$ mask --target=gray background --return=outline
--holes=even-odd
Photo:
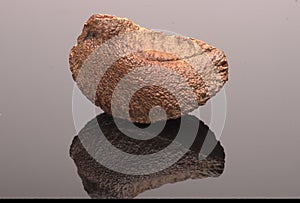
[[[164,186],[158,189],[143,193],[138,197],[249,197],[253,196],[274,197],[300,196],[300,160],[299,156],[300,138],[299,134],[300,126],[299,106],[300,102],[299,88],[300,30],[300,2],[295,0],[186,0],[182,1],[166,0],[128,0],[124,1],[66,0],[0,0],[0,192],[0,197],[87,197],[72,161],[68,155],[69,146],[76,133],[72,116],[72,97],[73,83],[68,66],[68,54],[88,17],[94,13],[105,13],[127,17],[145,27],[172,31],[183,35],[201,39],[225,51],[230,63],[230,81],[226,86],[228,109],[226,124],[221,140],[226,152],[226,170],[220,178],[190,181]]]

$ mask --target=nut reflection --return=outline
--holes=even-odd
[[[92,158],[87,152],[76,135],[71,146],[70,155],[74,161],[78,169],[78,173],[83,182],[84,188],[91,198],[133,198],[145,191],[156,188],[169,183],[174,183],[191,179],[199,179],[211,177],[218,177],[223,173],[224,169],[225,157],[224,150],[220,143],[216,141],[215,135],[204,123],[194,116],[186,115],[184,119],[188,119],[192,125],[198,121],[199,127],[196,140],[185,155],[177,162],[170,167],[162,171],[153,174],[136,176],[119,173],[111,170],[103,166]],[[79,134],[83,133],[87,134],[96,132],[93,130],[100,127],[103,133],[106,137],[113,145],[121,150],[131,154],[142,155],[155,153],[163,149],[172,143],[178,132],[181,118],[174,120],[169,120],[160,134],[155,138],[148,140],[136,140],[126,136],[117,128],[111,116],[105,114],[101,114],[88,123]],[[201,149],[205,138],[218,143],[213,151],[208,155],[199,154],[206,151]],[[144,131],[138,131],[138,136],[142,133],[151,134],[151,130],[148,130],[146,125],[139,124],[138,127],[144,128]],[[90,147],[97,151],[97,139],[89,141]],[[202,156],[208,156],[203,161],[198,159]],[[167,161],[158,159],[156,163]],[[111,159],[114,155],[105,158]],[[178,144],[185,146],[184,142]],[[130,131],[134,134],[136,132]],[[91,136],[94,138],[98,136]],[[94,122],[96,120],[99,122]]]

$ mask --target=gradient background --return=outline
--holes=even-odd
[[[300,0],[186,0],[182,1],[166,0],[109,0],[0,0],[0,6],[0,197],[87,197],[68,152],[71,141],[76,134],[72,116],[72,99],[73,83],[68,66],[68,55],[85,22],[92,13],[104,13],[127,17],[145,27],[172,31],[183,35],[201,39],[225,51],[230,63],[230,80],[226,86],[228,109],[226,124],[221,140],[226,152],[226,166],[224,174],[220,178],[189,181],[164,186],[158,189],[142,193],[140,197],[300,197],[300,160],[299,156],[300,138],[300,106],[299,84],[300,66]]]

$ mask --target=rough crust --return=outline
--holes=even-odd
[[[189,60],[197,56],[180,57],[167,53],[154,50],[146,50],[142,52],[130,54],[119,59],[110,67],[100,81],[95,95],[89,88],[89,81],[97,81],[96,74],[91,74],[85,77],[77,77],[83,64],[94,51],[105,42],[116,36],[120,36],[123,34],[141,30],[150,31],[137,25],[128,19],[107,15],[96,14],[89,19],[84,26],[82,33],[78,38],[77,43],[72,49],[70,55],[70,67],[74,79],[83,93],[87,98],[106,112],[111,114],[111,101],[113,92],[120,80],[135,68],[153,66],[163,67],[174,71],[185,79],[187,83],[193,90],[197,98],[197,106],[186,103],[184,108],[180,109],[178,102],[172,94],[168,90],[161,87],[153,86],[144,88],[135,93],[130,102],[130,111],[131,121],[138,123],[150,123],[149,112],[154,106],[160,106],[166,111],[168,119],[175,119],[196,109],[199,105],[203,105],[220,90],[228,79],[228,63],[224,52],[202,41],[191,38],[183,38],[199,45],[203,51],[202,55],[206,55],[212,62],[213,67],[202,67],[199,72],[189,65]],[[122,112],[126,110],[121,100],[118,105],[118,111]],[[139,80],[132,78],[132,84],[128,84],[129,87]],[[182,93],[182,97],[188,101],[189,96]],[[174,87],[176,88],[181,85],[174,82]],[[163,120],[157,117],[155,121]],[[122,113],[118,116],[122,119]],[[144,74],[151,74],[151,71]]]
[[[70,155],[74,161],[78,169],[78,173],[81,178],[85,189],[91,198],[132,198],[147,190],[157,188],[169,183],[174,183],[191,179],[201,179],[211,177],[218,177],[224,172],[225,158],[224,150],[220,143],[216,141],[214,133],[201,121],[195,117],[187,115],[184,119],[188,120],[192,128],[195,123],[199,123],[198,133],[194,143],[184,157],[170,167],[154,174],[137,176],[122,174],[111,170],[103,166],[90,156],[85,147],[97,149],[97,140],[89,140],[90,145],[84,147],[78,137],[92,137],[96,138],[99,126],[106,137],[113,145],[121,150],[131,154],[141,155],[154,153],[163,149],[171,143],[174,139],[180,126],[180,119],[172,120],[167,121],[164,129],[161,134],[152,140],[144,141],[139,141],[130,139],[122,133],[115,125],[112,117],[106,114],[101,114],[86,125],[74,139],[70,149]],[[208,139],[213,140],[218,144],[205,160],[199,161],[200,149],[202,149],[203,142]],[[142,133],[132,130],[131,133]],[[88,135],[96,133],[95,137]],[[111,157],[104,157],[108,159],[114,156],[113,153]],[[158,165],[162,160],[157,160]],[[183,143],[180,144],[184,147]]]

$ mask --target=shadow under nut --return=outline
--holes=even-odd
[[[135,93],[130,100],[130,104],[124,104],[122,100],[117,101],[118,113],[117,117],[128,119],[125,115],[129,105],[130,121],[138,123],[150,123],[149,114],[150,109],[156,106],[160,106],[165,110],[168,119],[176,119],[198,108],[198,106],[203,105],[221,89],[228,79],[228,63],[224,52],[202,41],[196,39],[177,36],[172,36],[174,40],[180,44],[164,44],[164,41],[159,41],[159,37],[156,45],[162,43],[162,50],[144,50],[128,54],[117,59],[105,72],[101,78],[91,71],[91,73],[81,77],[79,77],[82,66],[96,50],[108,41],[117,37],[136,32],[153,33],[154,37],[165,34],[152,31],[141,27],[126,18],[119,18],[114,16],[97,14],[92,16],[84,26],[82,33],[78,38],[77,43],[72,49],[70,55],[70,67],[73,77],[82,92],[88,99],[107,113],[112,114],[112,107],[111,102],[113,93],[120,81],[134,70],[143,67],[149,67],[149,71],[141,74],[148,76],[154,75],[150,67],[159,67],[164,68],[180,76],[183,80],[191,89],[194,95],[187,94],[181,87],[183,85],[178,81],[167,81],[171,77],[160,78],[161,81],[169,82],[182,99],[181,108],[173,93],[166,88],[153,85],[143,88]],[[124,95],[128,95],[125,91],[140,83],[139,78],[131,78],[124,89]],[[112,48],[111,53],[104,56],[109,59],[114,54],[125,52],[123,47],[117,47]],[[191,62],[199,60],[199,56],[205,56],[209,63],[199,62],[200,66],[194,67]],[[193,44],[190,46],[198,46],[198,48],[189,50],[183,50],[184,46],[179,43]],[[163,50],[171,47],[175,47],[176,51],[182,54],[169,53]],[[90,85],[93,81],[97,81],[97,88],[92,92]],[[196,99],[196,105],[189,102],[192,96]],[[155,117],[155,121],[163,120],[163,118]],[[146,76],[143,80],[147,80]],[[136,44],[142,47],[143,45]]]

